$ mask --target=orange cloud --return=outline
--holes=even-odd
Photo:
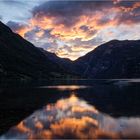
[[[42,30],[38,32],[37,31],[36,35],[38,38],[42,37],[44,35],[44,31]]]
[[[22,27],[24,28],[20,28],[15,31],[17,33],[23,37],[25,37],[25,34],[31,30],[31,28],[27,27]]]
[[[45,47],[49,52],[55,52],[59,56],[63,58],[67,57],[74,60],[92,50],[103,42],[99,42],[95,44],[91,43],[84,43],[86,42],[100,38],[104,41],[104,38],[108,38],[107,40],[114,38],[118,39],[117,32],[123,32],[119,28],[120,25],[125,25],[124,29],[125,28],[130,28],[127,26],[131,26],[139,23],[140,19],[139,17],[140,15],[138,11],[140,10],[140,2],[130,2],[119,0],[112,0],[114,1],[109,1],[105,3],[101,2],[73,2],[60,2],[62,3],[54,2],[47,2],[33,9],[33,14],[32,18],[28,22],[28,26],[22,27],[14,31],[17,33],[26,38],[25,36],[28,32],[33,32],[34,35],[31,40],[29,36],[27,39],[33,43],[38,45],[40,40],[41,44],[39,47],[45,46],[45,42],[50,43],[50,47]],[[109,28],[116,30],[114,31],[112,36],[103,32]],[[49,30],[48,37],[44,35],[46,30]],[[56,41],[62,42],[59,44],[55,43],[55,47],[52,42]],[[36,28],[39,28],[39,32],[34,32],[32,31]],[[79,39],[79,43],[75,42],[76,39]],[[61,5],[65,5],[62,9]],[[37,43],[35,42],[37,37]]]
[[[128,12],[126,13],[130,12],[134,12],[132,11],[140,7],[140,2],[135,2],[131,7],[127,7],[121,6],[118,8],[120,9],[124,12]]]
[[[24,133],[30,132],[32,130],[27,127],[26,126],[22,120],[17,126],[16,129],[21,132]]]
[[[63,24],[59,24],[55,23],[57,17],[50,17],[43,15],[43,16],[31,19],[30,22],[33,27],[36,26],[37,26],[44,30],[51,29],[52,29],[51,34],[52,35],[61,40],[66,41],[73,40],[77,38],[81,38],[83,41],[87,41],[92,39],[96,37],[97,30],[99,30],[105,28],[107,26],[112,26],[117,22],[113,21],[109,21],[105,24],[104,25],[100,25],[99,22],[105,15],[103,13],[99,12],[98,13],[91,15],[82,15],[80,16],[78,21],[73,25],[69,27]],[[87,29],[84,30],[80,27],[85,26],[86,26]]]

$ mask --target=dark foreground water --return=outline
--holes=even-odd
[[[28,84],[28,86],[25,84],[13,83],[1,86],[0,91],[0,131],[1,139],[18,139],[22,138],[26,139],[49,138],[140,138],[140,79],[131,79],[119,80],[115,80],[74,80],[44,81],[32,84]]]

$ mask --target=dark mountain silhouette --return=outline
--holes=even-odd
[[[56,77],[60,78],[65,76],[69,73],[66,71],[59,65],[54,62],[50,61],[50,59],[48,59],[44,53],[43,53],[37,48],[34,45],[27,41],[17,34],[13,33],[10,28],[9,28],[1,22],[0,23],[0,77],[6,79],[43,79],[56,78]]]
[[[55,54],[46,52],[44,51],[50,60],[51,60],[62,66],[72,72],[81,75],[81,77],[86,78],[95,78],[99,79],[110,78],[140,78],[140,40],[125,40],[121,41],[117,40],[113,40],[108,42],[97,47],[97,48],[83,56],[74,61],[70,61],[69,59],[63,59],[56,56]]]
[[[40,48],[36,48],[34,45],[27,41],[17,34],[13,33],[7,26],[0,22],[0,76],[2,80],[2,78],[11,79],[41,79],[60,78],[64,78],[75,77],[75,75],[81,75],[77,77],[102,79],[107,78],[140,78],[140,40],[133,40],[135,41],[125,40],[123,41],[113,40],[99,46],[92,51],[74,61],[72,61],[66,58],[60,58],[53,53],[48,52]]]
[[[116,40],[113,40],[101,45],[92,51],[85,55],[86,56],[81,57],[75,61],[75,66],[77,70],[83,77],[96,78],[102,78],[100,79],[107,78],[140,78],[140,40],[131,41],[129,40],[120,41]]]
[[[62,58],[58,57],[55,53],[52,53],[47,51],[42,48],[39,49],[45,54],[47,58],[51,60],[52,62],[56,63],[60,66],[67,70],[68,71],[70,72],[68,73],[72,73],[78,76],[78,75],[81,76],[77,73],[79,72],[76,72],[76,70],[74,66],[75,62],[74,64],[74,61],[69,60],[71,59],[66,58]]]

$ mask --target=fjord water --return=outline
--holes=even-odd
[[[140,79],[126,79],[122,80],[116,79],[111,80],[66,80],[44,81],[39,81],[41,82],[25,85],[27,84],[12,84],[12,86],[7,85],[1,87],[0,92],[0,130],[2,137],[0,138],[29,138],[29,136],[36,138],[40,136],[42,138],[46,137],[55,138],[58,136],[58,138],[67,138],[98,138],[100,135],[94,135],[94,137],[89,132],[88,137],[85,137],[85,133],[80,129],[92,129],[93,132],[98,130],[101,136],[106,137],[113,137],[117,138],[122,136],[128,138],[128,134],[130,138],[139,137],[138,132],[134,135],[134,125],[138,125],[136,127],[140,127],[140,119],[139,121],[140,113]],[[50,125],[56,127],[54,124],[59,123],[60,119],[63,123],[67,122],[71,127],[66,129],[71,129],[75,130],[75,125],[77,126],[76,128],[79,129],[76,135],[67,134],[61,130],[62,134],[54,134],[54,130],[50,129]],[[59,116],[51,121],[46,117],[50,116]],[[87,126],[81,126],[81,121],[85,123],[85,124],[91,124]],[[40,122],[36,125],[34,119]],[[23,124],[25,125],[24,128],[25,131],[23,131]],[[57,128],[62,128],[59,124]],[[111,128],[112,132],[108,134]],[[93,121],[94,122],[94,131],[93,129]],[[129,131],[125,131],[130,127]],[[102,131],[106,131],[103,135]],[[36,131],[37,135],[33,134]],[[69,121],[74,124],[68,123]],[[120,134],[121,130],[122,132],[120,136]],[[65,128],[65,124],[63,127]]]

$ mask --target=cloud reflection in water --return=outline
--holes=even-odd
[[[83,139],[110,138],[140,138],[140,119],[138,118],[128,118],[122,117],[117,119],[102,113],[98,111],[95,107],[80,99],[74,95],[71,95],[71,97],[64,99],[60,99],[54,104],[49,104],[42,109],[35,112],[24,120],[22,121],[16,126],[10,129],[7,133],[2,136],[1,135],[1,139],[39,139],[37,138],[44,139],[53,139],[72,138]]]

